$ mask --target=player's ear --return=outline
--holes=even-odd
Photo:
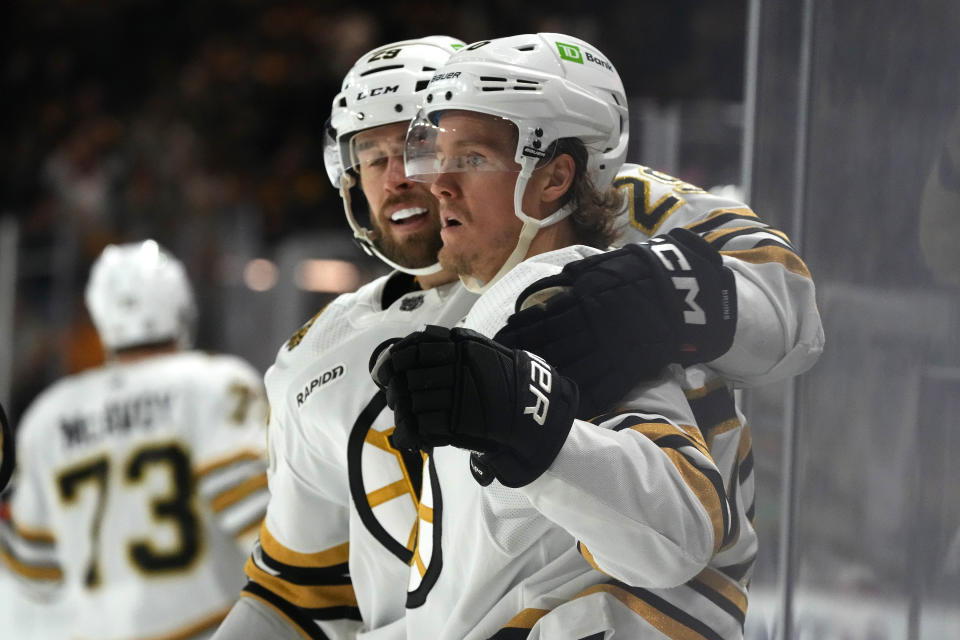
[[[562,153],[553,158],[546,166],[540,169],[544,172],[541,190],[541,200],[547,204],[559,203],[572,187],[576,173],[576,165],[572,155]]]

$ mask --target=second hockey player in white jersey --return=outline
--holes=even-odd
[[[217,638],[278,637],[406,637],[403,617],[410,563],[423,563],[415,553],[418,514],[430,515],[420,500],[422,458],[394,445],[394,417],[374,385],[357,377],[366,367],[374,346],[385,337],[403,335],[428,324],[454,326],[477,300],[451,273],[438,273],[432,268],[440,242],[436,201],[423,186],[403,178],[402,133],[436,70],[461,43],[452,39],[429,39],[385,45],[363,56],[347,76],[333,106],[334,139],[325,160],[344,197],[348,220],[361,244],[400,270],[330,304],[283,346],[266,380],[271,398],[271,503],[259,546],[248,565],[249,585]],[[736,274],[737,296],[748,312],[721,321],[730,333],[732,356],[716,362],[730,368],[733,379],[753,383],[768,374],[791,376],[813,364],[822,340],[809,276],[787,242],[755,217],[743,204],[716,197],[645,168],[633,166],[621,170],[622,192],[632,197],[622,219],[633,241],[676,227],[707,221],[706,232],[749,226],[754,232],[716,240],[716,247],[743,250],[745,259],[723,258],[723,264]],[[632,325],[631,343],[615,345],[616,352],[642,348],[640,337],[661,340],[659,325],[644,331],[645,319],[620,304],[598,299],[588,305],[607,314],[584,325],[580,316],[563,323],[591,342],[602,372],[615,368],[593,334],[615,318]],[[733,451],[749,461],[749,441],[742,433],[721,366],[715,376],[720,385],[689,390],[711,411]],[[550,314],[523,315],[539,310],[531,306],[509,330],[538,335],[539,348],[552,349],[549,337],[559,335],[549,326]],[[676,293],[646,289],[639,274],[629,302],[646,298],[669,303]],[[658,356],[634,359],[640,378],[644,368],[658,370],[672,351],[659,347]],[[737,491],[737,499],[752,503],[752,474],[742,471],[746,492]],[[535,615],[518,615],[519,630],[534,624]],[[364,200],[370,216],[369,229],[358,221]],[[569,366],[589,367],[591,358],[581,353]],[[737,483],[737,474],[724,467],[725,484]],[[762,247],[773,239],[781,242],[772,252]],[[749,548],[752,528],[739,539]],[[748,575],[751,562],[746,562],[741,575]],[[649,322],[660,322],[651,311]]]
[[[396,414],[395,442],[431,453],[421,498],[419,535],[407,603],[407,637],[466,638],[601,638],[611,631],[631,637],[740,637],[746,605],[746,585],[756,546],[747,508],[753,502],[749,435],[734,412],[729,388],[722,387],[728,421],[699,430],[686,398],[714,391],[698,368],[666,370],[657,380],[630,389],[631,383],[611,398],[610,413],[585,421],[606,391],[592,383],[605,372],[586,378],[592,396],[584,398],[562,370],[528,351],[511,351],[487,339],[503,328],[513,310],[566,287],[564,306],[554,308],[574,318],[599,311],[579,308],[578,293],[597,303],[631,284],[629,275],[648,265],[668,274],[662,285],[678,289],[678,323],[704,325],[707,301],[697,295],[712,252],[707,242],[679,233],[624,252],[589,256],[590,249],[550,250],[590,238],[591,219],[602,228],[602,191],[611,181],[625,145],[623,89],[611,65],[584,68],[584,59],[606,61],[592,46],[568,36],[539,34],[481,42],[453,56],[431,83],[421,117],[411,126],[407,147],[408,171],[432,183],[444,223],[441,262],[459,269],[468,284],[484,292],[464,324],[481,332],[429,327],[394,344],[377,358],[373,376],[384,386]],[[810,331],[808,344],[786,350],[802,361],[820,349],[816,313],[791,327]],[[715,211],[706,224],[720,226],[743,219],[756,239],[766,234],[749,211]],[[485,93],[494,82],[547,84],[556,83],[533,98],[510,93]],[[573,339],[571,369],[589,371],[583,351],[592,345]],[[594,290],[577,291],[584,270],[597,274]],[[783,237],[768,235],[779,243],[772,256],[793,255]],[[625,353],[609,368],[628,372],[634,361]],[[670,179],[677,210],[687,186]],[[753,363],[748,357],[738,362],[725,348],[718,353],[747,370]],[[523,341],[527,320],[512,327],[511,339]],[[708,432],[724,472],[718,471],[703,433]],[[549,347],[558,337],[551,332],[535,342]],[[762,347],[779,353],[784,342]],[[717,307],[733,302],[720,296]]]
[[[92,267],[86,303],[109,356],[107,365],[65,378],[41,394],[25,412],[18,434],[18,471],[11,508],[12,523],[3,531],[0,557],[32,594],[43,597],[67,591],[76,605],[77,619],[68,626],[77,637],[111,639],[208,637],[225,616],[243,583],[243,566],[266,510],[265,403],[259,373],[239,358],[181,350],[188,342],[194,302],[182,265],[152,241],[141,243],[108,247]]]

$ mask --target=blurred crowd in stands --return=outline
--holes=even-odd
[[[100,348],[82,306],[82,291],[90,263],[106,243],[154,237],[186,262],[203,305],[222,278],[224,249],[238,225],[254,232],[264,255],[290,235],[344,228],[338,197],[328,182],[322,165],[321,129],[343,74],[360,54],[384,42],[441,32],[468,40],[532,31],[558,31],[576,34],[603,47],[623,75],[629,95],[664,100],[709,98],[740,101],[746,0],[616,1],[590,5],[570,0],[547,2],[400,0],[394,2],[111,0],[13,0],[3,3],[0,82],[5,117],[0,120],[0,216],[15,216],[20,232],[12,412],[16,417],[37,391],[59,376],[98,363]]]

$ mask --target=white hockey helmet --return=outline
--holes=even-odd
[[[86,305],[103,344],[110,351],[173,340],[183,349],[190,346],[196,314],[196,309],[192,290],[182,263],[152,240],[141,242],[107,246],[93,264],[85,295]]]
[[[344,78],[340,92],[334,97],[331,114],[324,131],[324,162],[331,184],[340,191],[347,220],[357,241],[367,254],[378,257],[392,268],[414,275],[426,275],[440,271],[439,263],[421,268],[409,268],[392,261],[382,254],[373,240],[373,232],[358,222],[353,210],[350,190],[358,184],[358,175],[350,145],[355,133],[384,125],[409,122],[415,115],[426,88],[437,69],[458,49],[466,44],[455,38],[438,35],[396,42],[377,48],[361,56]]]
[[[522,200],[527,181],[538,164],[546,160],[554,142],[564,138],[577,138],[585,145],[588,156],[586,171],[596,188],[604,189],[611,185],[626,156],[629,131],[627,102],[622,81],[609,59],[588,43],[573,36],[551,33],[536,33],[476,42],[458,50],[431,80],[417,117],[410,125],[405,152],[405,165],[408,178],[429,182],[440,172],[463,170],[468,164],[439,160],[431,143],[436,137],[440,115],[447,110],[474,111],[507,119],[517,127],[518,139],[514,160],[521,166],[514,194],[514,212],[524,225],[514,252],[490,282],[481,283],[466,277],[463,282],[472,290],[481,292],[523,259],[536,232],[561,220],[572,212],[572,207],[565,207],[540,221],[522,212]]]

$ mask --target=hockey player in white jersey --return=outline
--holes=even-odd
[[[424,89],[435,71],[463,42],[442,35],[384,45],[362,56],[346,76],[340,93],[334,98],[324,159],[332,182],[341,191],[347,220],[360,246],[396,270],[332,302],[307,323],[281,348],[265,379],[270,406],[270,502],[259,542],[246,568],[250,583],[216,635],[216,639],[291,638],[402,637],[406,581],[415,539],[422,458],[392,445],[393,417],[367,370],[370,354],[387,337],[405,334],[428,322],[452,326],[465,316],[476,297],[461,286],[454,273],[441,270],[435,258],[440,245],[437,203],[426,187],[405,178],[402,157],[406,131]]]
[[[580,328],[603,312],[615,315],[619,300],[637,301],[629,280],[643,274],[660,290],[676,288],[677,324],[694,325],[678,332],[686,361],[699,347],[681,340],[699,335],[708,312],[723,315],[734,300],[711,280],[734,279],[709,244],[682,231],[639,247],[571,262],[598,252],[569,244],[603,240],[605,194],[626,150],[626,104],[619,78],[605,57],[586,42],[552,33],[480,42],[453,56],[431,82],[422,112],[407,134],[407,174],[430,182],[441,203],[442,263],[458,270],[469,287],[484,293],[463,324],[473,330],[428,327],[383,350],[372,369],[396,414],[395,442],[431,452],[421,498],[418,544],[412,569],[406,622],[409,638],[603,638],[610,631],[626,637],[740,637],[746,605],[746,586],[756,547],[750,520],[753,497],[749,435],[734,409],[730,390],[715,374],[701,367],[668,370],[660,378],[627,391],[635,379],[609,381],[613,391],[595,387],[609,369],[628,373],[635,363],[627,346],[617,361],[590,363],[593,333],[568,343],[570,369],[584,375],[589,396],[541,357],[488,340],[495,334],[553,349],[568,320]],[[751,255],[755,262],[776,263],[793,252],[781,236],[768,234],[748,209],[718,209],[703,223],[722,230],[707,241],[734,234],[726,225],[751,228],[736,234],[779,243],[774,251]],[[627,184],[650,191],[648,179],[669,187],[659,224],[704,192],[642,167]],[[778,360],[788,368],[816,356],[822,342],[815,310],[790,326],[807,340]],[[735,359],[728,343],[717,352],[732,370],[757,371],[755,355],[784,344],[768,345]],[[500,335],[514,309],[541,302],[557,291],[562,304],[547,312],[520,313]],[[684,393],[694,401],[712,393],[705,429],[698,429]],[[587,421],[573,419],[595,416],[597,398],[606,398],[612,412]],[[528,334],[536,324],[548,332],[540,339]],[[793,274],[809,281],[798,259]],[[669,294],[647,298],[672,305]],[[706,301],[699,294],[702,282],[709,288]],[[713,424],[722,411],[730,418]]]
[[[107,353],[106,365],[64,378],[42,393],[25,412],[17,434],[18,467],[9,523],[0,534],[0,556],[31,594],[41,597],[67,594],[76,605],[76,619],[68,625],[75,637],[109,639],[209,637],[228,611],[243,583],[243,568],[267,507],[265,403],[259,372],[239,358],[188,350],[195,309],[192,292],[182,264],[152,240],[139,243],[108,246],[94,263],[86,291],[86,304]]]
[[[404,637],[403,619],[410,562],[414,559],[423,458],[393,445],[394,416],[365,373],[371,350],[386,337],[405,334],[427,323],[452,326],[466,314],[476,297],[461,286],[452,272],[437,272],[435,256],[440,244],[436,201],[423,185],[405,179],[400,161],[403,134],[434,72],[462,42],[436,37],[385,45],[364,55],[347,75],[331,110],[334,135],[324,157],[334,185],[341,189],[348,220],[360,244],[398,271],[332,302],[283,345],[266,380],[271,401],[271,502],[259,545],[246,569],[250,579],[242,598],[219,631],[216,639],[275,637]],[[708,308],[707,324],[728,327],[721,334],[737,335],[732,349],[757,355],[749,364],[757,378],[783,361],[782,375],[791,375],[807,367],[817,354],[808,338],[819,331],[819,324],[796,321],[813,302],[812,287],[783,288],[784,274],[772,271],[768,283],[737,276],[738,295],[755,309],[745,317],[755,325],[744,331],[731,313],[726,319]],[[623,309],[637,336],[645,337],[650,351],[625,376],[643,377],[672,359],[679,340],[658,313],[636,314],[633,309]],[[730,207],[743,211],[742,223],[763,232],[765,226],[742,205],[700,193],[685,200],[666,198],[670,206],[656,211],[661,229],[688,224]],[[676,292],[656,288],[638,272],[626,300],[634,304],[643,297],[673,305]],[[636,221],[649,222],[653,215],[632,205],[623,215],[641,233]],[[517,332],[550,320],[551,315],[520,316]],[[634,167],[625,174],[629,189],[652,179]],[[649,185],[658,200],[677,185],[662,180]],[[602,331],[603,318],[592,318],[580,331]],[[590,357],[569,365],[590,367]],[[621,307],[607,309],[610,321]],[[763,344],[751,343],[753,336],[764,336]],[[641,187],[628,193],[641,197]],[[571,326],[586,319],[570,318]]]

